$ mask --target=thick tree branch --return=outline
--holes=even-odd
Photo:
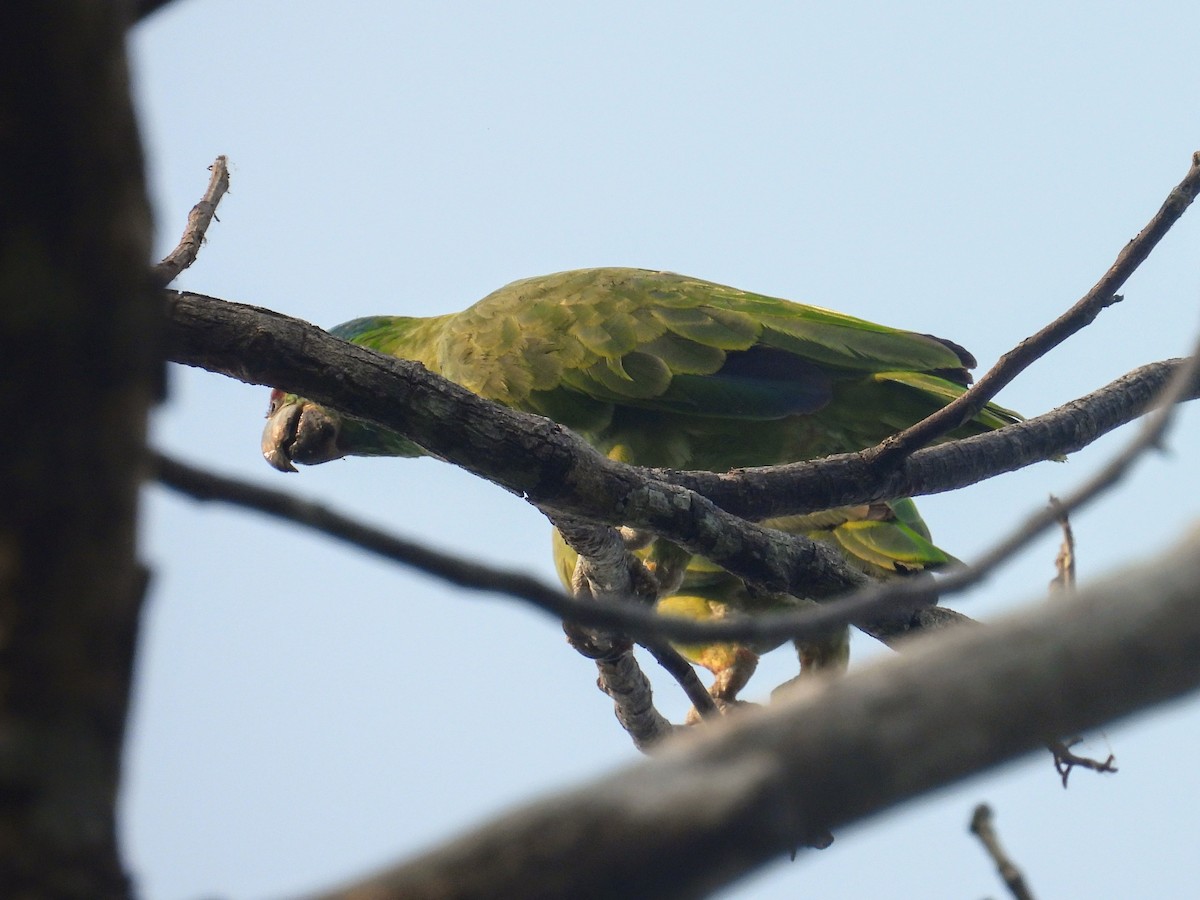
[[[954,611],[930,605],[936,600],[935,588],[928,578],[918,577],[867,586],[823,608],[758,616],[751,619],[701,623],[653,616],[641,606],[611,601],[616,597],[638,595],[630,576],[630,556],[612,533],[562,518],[558,522],[582,554],[600,562],[598,572],[608,579],[605,595],[588,602],[568,599],[528,578],[511,586],[525,592],[499,588],[552,611],[577,624],[622,628],[653,645],[656,638],[715,640],[757,640],[818,637],[849,623],[889,644],[916,631],[930,631],[972,621]],[[1172,379],[1160,395],[1163,405],[1157,408],[1130,445],[1064,501],[1056,501],[1050,512],[1040,511],[984,555],[974,567],[944,577],[935,587],[942,594],[961,590],[983,578],[1060,517],[1112,486],[1147,448],[1158,445],[1179,399],[1194,391],[1200,358],[1199,352],[1181,365],[1167,367]],[[225,500],[281,515],[353,540],[344,532],[355,523],[330,525],[331,513],[313,516],[289,498],[252,486],[223,480],[167,461],[159,478],[195,496]],[[589,656],[615,658],[611,638]],[[474,586],[489,590],[505,581],[502,573]],[[637,709],[651,708],[648,696],[632,700]],[[360,544],[376,550],[381,541],[376,535]],[[421,562],[405,551],[399,560],[420,566]],[[620,696],[636,695],[636,684],[619,689]],[[607,533],[613,546],[601,547],[597,541]],[[1053,748],[1062,760],[1070,756],[1061,745]],[[1110,389],[1091,395],[1107,401]]]
[[[1200,189],[1200,150],[1193,154],[1190,168],[1183,180],[1173,189],[1152,219],[1119,253],[1116,260],[1102,278],[1073,306],[1062,315],[1008,352],[967,392],[940,410],[904,431],[885,439],[881,444],[864,452],[866,460],[884,465],[892,464],[969,420],[1029,365],[1093,321],[1101,311],[1121,299],[1116,293],[1192,203]]]
[[[709,731],[669,744],[652,760],[510,813],[414,860],[324,897],[462,898],[487,896],[558,897],[694,897],[727,884],[773,858],[789,853],[819,831],[838,829],[915,796],[1041,747],[1046,735],[1090,729],[1198,688],[1200,681],[1200,535],[1195,532],[1165,556],[1066,598],[985,629],[966,629],[811,690],[801,690],[767,710],[730,718]]]
[[[1074,452],[1150,410],[1182,360],[1169,360],[1145,365],[1099,389],[1036,418],[981,435],[920,450],[889,471],[870,466],[858,452],[774,467],[720,473],[638,469],[605,459],[553,422],[487,402],[407,361],[391,359],[338,341],[311,325],[271,311],[194,294],[168,291],[169,359],[256,384],[285,385],[346,412],[405,434],[431,451],[543,507],[610,524],[629,524],[646,529],[687,519],[666,497],[633,493],[647,470],[657,479],[698,492],[727,511],[750,520],[802,513],[882,499],[945,492]],[[498,449],[486,442],[494,436],[503,448],[527,454],[505,463],[485,459]],[[466,433],[451,433],[440,416],[474,424]],[[584,503],[573,496],[576,485],[585,485],[593,495]],[[1186,400],[1200,396],[1199,381],[1185,391]],[[434,404],[431,411],[408,408],[423,401]]]
[[[175,0],[134,0],[133,6],[134,10],[134,14],[137,21],[143,20],[164,7],[169,5]]]

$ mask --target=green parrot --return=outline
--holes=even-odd
[[[431,317],[375,316],[353,320],[330,330],[338,338],[414,361],[488,399],[561,422],[613,459],[637,465],[714,471],[779,464],[863,449],[927,416],[964,392],[974,360],[966,350],[945,339],[881,326],[842,314],[667,272],[597,267],[514,281],[459,313]],[[883,578],[943,566],[955,560],[935,546],[911,499],[770,520],[767,525],[832,543],[868,575]],[[350,455],[421,456],[426,452],[406,438],[277,389],[272,394],[262,446],[266,461],[284,472]],[[803,605],[805,598],[761,594],[706,559],[690,556],[672,543],[632,536],[629,543],[659,580],[661,612],[706,618],[753,614],[756,610]],[[714,698],[732,703],[767,647],[724,644],[681,647],[681,653],[715,673]],[[845,665],[847,643],[845,634],[799,649],[802,673]],[[991,404],[949,437],[959,437],[1001,427],[1020,417]],[[555,563],[563,583],[570,589],[578,558],[555,531]]]

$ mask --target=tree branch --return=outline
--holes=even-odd
[[[916,496],[953,491],[1008,472],[1077,452],[1111,431],[1138,418],[1160,405],[1160,395],[1185,360],[1171,359],[1141,366],[1099,389],[1037,417],[995,431],[919,450],[891,470],[872,466],[859,454],[841,454],[815,460],[765,468],[735,470],[729,473],[653,471],[660,479],[697,491],[730,512],[752,519],[803,513],[897,497]],[[1200,380],[1194,380],[1185,390],[1180,400],[1200,398]]]
[[[166,6],[170,5],[175,0],[134,0],[133,6],[135,19],[140,22],[154,13]]]
[[[1033,894],[1029,889],[1020,870],[1003,849],[993,824],[993,812],[987,804],[980,804],[975,808],[970,824],[970,832],[978,837],[985,850],[996,866],[998,873],[1015,900],[1034,900]]]
[[[1037,359],[1092,322],[1102,310],[1122,299],[1116,293],[1192,203],[1200,189],[1200,150],[1193,154],[1189,170],[1182,181],[1173,189],[1152,219],[1119,253],[1116,260],[1105,274],[1081,299],[1062,315],[1008,352],[968,391],[932,415],[864,452],[867,461],[884,466],[890,465],[973,418],[1000,390]]]
[[[216,208],[229,187],[229,177],[226,157],[222,155],[217,157],[210,169],[211,174],[208,186],[200,201],[190,211],[183,235],[175,249],[153,268],[153,276],[158,287],[166,287],[196,261],[209,226],[215,218]]]
[[[616,718],[631,737],[639,750],[646,751],[671,733],[673,727],[653,706],[651,686],[634,658],[632,642],[624,634],[586,629],[571,621],[564,621],[564,630],[572,647],[595,662],[599,671],[597,687],[614,701]],[[564,539],[578,554],[572,582],[572,596],[579,601],[613,605],[634,604],[641,608],[652,608],[655,597],[654,587],[644,567],[629,553],[612,528],[592,525],[565,518],[551,520]],[[677,653],[671,651],[665,657],[673,674],[686,672],[691,679],[679,681],[687,693],[691,687],[704,691],[695,673]],[[651,647],[671,649],[657,640],[647,640]]]
[[[501,570],[437,551],[398,537],[341,514],[325,506],[281,492],[193,467],[160,454],[151,454],[150,471],[164,486],[197,500],[223,502],[263,513],[305,527],[467,589],[499,593],[519,599],[557,618],[608,631],[626,631],[649,640],[656,637],[702,641],[718,637],[729,639],[727,628],[737,622],[707,622],[661,617],[642,605],[602,599],[579,600],[526,574]],[[607,651],[601,647],[595,655],[602,656]]]
[[[1042,746],[1045,735],[1086,730],[1200,687],[1200,535],[1195,532],[1162,558],[987,629],[964,629],[819,687],[800,691],[765,711],[747,713],[665,747],[657,757],[608,777],[516,810],[413,860],[325,896],[326,900],[383,896],[418,898],[609,896],[692,897],[718,888],[803,844],[810,835],[838,828]]]
[[[566,517],[556,517],[551,520],[566,542],[580,556],[574,573],[572,594],[583,602],[601,602],[613,605],[635,604],[652,610],[658,598],[658,583],[641,562],[629,550],[614,528],[594,525]],[[624,726],[628,718],[621,708],[622,703],[631,703],[637,708],[651,707],[650,697],[637,698],[635,685],[623,685],[613,682],[614,673],[605,669],[619,654],[630,656],[623,668],[629,670],[637,668],[628,639],[619,633],[588,630],[568,621],[563,624],[569,640],[576,650],[594,660],[601,669],[600,688],[618,704],[617,716]],[[688,662],[664,640],[656,636],[639,638],[639,642],[679,684],[701,715],[712,716],[718,712],[713,700]],[[631,733],[640,750],[652,742]],[[656,725],[652,739],[656,740],[668,733]]]

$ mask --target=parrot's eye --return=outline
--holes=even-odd
[[[274,414],[279,407],[281,402],[285,395],[283,391],[277,388],[272,390],[270,397],[268,409],[265,417],[269,418]]]

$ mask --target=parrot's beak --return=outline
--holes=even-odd
[[[296,472],[293,462],[308,465],[314,465],[343,457],[344,452],[338,448],[339,418],[316,404],[301,401],[280,404],[270,412],[262,437],[262,453],[267,462],[279,471]]]
[[[301,407],[297,404],[286,404],[268,413],[268,420],[263,432],[261,445],[263,456],[271,466],[282,472],[296,472],[295,468],[292,464],[289,451],[294,439],[297,424],[301,414]]]

